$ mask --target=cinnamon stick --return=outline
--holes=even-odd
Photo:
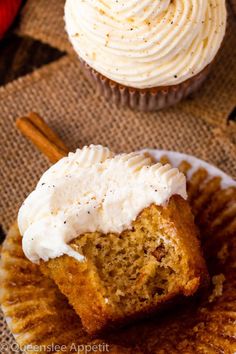
[[[30,112],[27,117],[48,139],[53,143],[63,150],[65,150],[66,153],[70,152],[69,151],[67,147],[64,143],[59,137],[48,125],[43,119],[42,117],[35,112]]]
[[[62,158],[62,157],[66,156],[69,151],[68,149],[62,141],[47,125],[42,119],[42,118],[34,114],[31,114],[30,117],[21,117],[16,120],[16,125],[17,127],[27,139],[31,141],[53,164]]]

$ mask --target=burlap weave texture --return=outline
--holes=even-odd
[[[18,33],[22,35],[26,35],[36,39],[40,40],[53,46],[61,50],[73,53],[73,50],[67,38],[67,35],[65,31],[64,14],[64,8],[65,0],[28,0],[22,12],[19,27],[17,30]]]

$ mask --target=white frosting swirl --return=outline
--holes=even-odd
[[[46,260],[67,254],[81,261],[83,257],[72,249],[68,244],[73,239],[86,232],[119,233],[132,226],[132,222],[144,208],[152,204],[162,205],[166,203],[172,195],[178,194],[186,199],[186,180],[184,175],[169,165],[153,164],[151,159],[144,153],[135,153],[115,155],[107,148],[91,145],[68,155],[50,168],[42,176],[35,189],[28,197],[20,208],[18,216],[18,223],[20,231],[23,236],[23,249],[26,256],[33,262],[37,262],[41,259]]]
[[[65,13],[66,28],[74,48],[81,58],[97,71],[112,80],[126,86],[138,88],[146,88],[179,84],[202,71],[214,58],[219,49],[225,33],[226,23],[226,9],[225,0],[83,0],[66,0]]]

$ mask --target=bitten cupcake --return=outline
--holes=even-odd
[[[66,0],[65,15],[66,28],[71,42],[83,64],[84,70],[87,76],[94,84],[97,90],[118,104],[127,105],[132,108],[146,111],[160,109],[175,104],[188,95],[198,89],[208,74],[212,63],[220,47],[225,34],[227,18],[225,0],[132,0],[128,1],[120,0]]]
[[[200,286],[207,282],[207,270],[201,251],[193,216],[187,201],[186,179],[183,173],[167,164],[155,163],[151,157],[145,153],[138,152],[116,155],[106,147],[90,145],[71,153],[45,172],[34,191],[28,197],[20,209],[18,217],[18,225],[23,238],[22,245],[26,257],[34,263],[39,263],[41,271],[47,276],[53,279],[80,317],[83,324],[88,333],[93,334],[126,324],[134,320],[154,314],[165,305],[179,297],[192,296]]]

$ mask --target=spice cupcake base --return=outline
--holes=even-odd
[[[95,88],[97,92],[109,100],[120,106],[127,106],[132,109],[146,112],[150,111],[154,111],[169,107],[176,104],[191,94],[198,90],[209,74],[212,65],[210,64],[198,74],[180,84],[171,86],[150,88],[146,89],[137,89],[122,85],[107,78],[93,69],[86,63],[80,59],[81,60],[83,73]]]

